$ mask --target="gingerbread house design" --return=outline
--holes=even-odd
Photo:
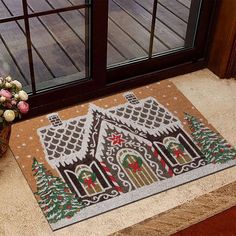
[[[151,97],[138,101],[133,94],[125,94],[128,103],[107,110],[91,105],[87,115],[64,121],[59,125],[40,128],[38,131],[45,154],[47,160],[53,168],[56,168],[61,176],[71,189],[86,206],[137,190],[141,189],[144,185],[150,185],[156,182],[164,180],[207,164],[204,159],[199,149],[188,134],[184,129],[179,119],[172,114],[163,106]]]

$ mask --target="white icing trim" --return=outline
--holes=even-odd
[[[155,129],[150,129],[143,126],[139,124],[135,123],[131,120],[121,117],[118,116],[113,114],[108,111],[93,104],[91,104],[89,108],[89,114],[97,111],[104,114],[105,115],[109,118],[115,121],[121,122],[122,124],[132,128],[135,129],[133,130],[137,129],[141,132],[145,132],[143,133],[148,134],[155,136],[160,136],[164,133],[169,134],[169,132],[172,132],[178,128],[181,128],[182,126],[181,122],[178,120],[177,122],[171,123],[167,125],[163,125]],[[85,127],[87,127],[89,125],[86,121],[86,123]],[[140,104],[136,104],[139,105],[140,107]]]

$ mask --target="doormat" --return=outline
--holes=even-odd
[[[236,151],[177,89],[170,81],[162,81],[126,92],[96,100],[89,103],[78,105],[50,114],[22,122],[13,126],[10,144],[15,157],[52,229],[55,230],[147,197],[235,165],[236,161]]]

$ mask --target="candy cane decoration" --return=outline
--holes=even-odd
[[[107,166],[105,162],[100,162],[101,165],[103,169],[109,177],[109,178],[114,185],[116,190],[121,193],[123,193],[122,189],[121,188],[118,184],[117,182],[111,173],[109,168]]]
[[[172,170],[166,163],[159,154],[155,148],[151,145],[149,145],[151,149],[151,152],[152,150],[154,156],[158,159],[165,170],[169,173],[170,177],[174,176],[173,175],[173,171]]]

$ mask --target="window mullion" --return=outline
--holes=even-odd
[[[30,71],[31,85],[33,94],[36,94],[36,84],[35,79],[34,66],[33,62],[32,47],[31,37],[30,33],[29,18],[27,6],[27,0],[22,0],[23,12],[26,35],[27,49],[28,53],[29,67]]]

